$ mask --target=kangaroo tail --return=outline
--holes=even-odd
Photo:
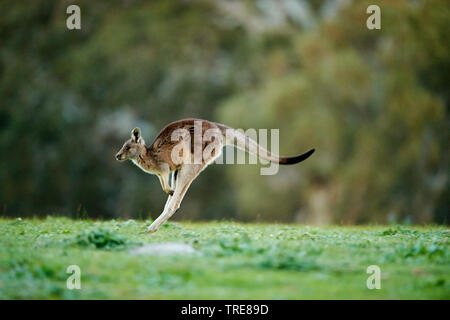
[[[240,149],[257,156],[268,161],[285,165],[288,165],[298,163],[307,159],[310,155],[314,153],[315,149],[312,149],[302,154],[294,156],[289,157],[285,157],[273,154],[248,136],[246,136],[243,132],[228,127],[225,139],[225,145],[233,145]]]

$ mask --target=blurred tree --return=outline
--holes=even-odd
[[[285,47],[283,56],[278,55],[276,65],[290,65],[281,69],[271,69],[273,59],[270,54],[266,55],[265,79],[252,90],[233,97],[223,104],[219,114],[220,119],[235,126],[281,128],[281,154],[289,154],[316,147],[317,151],[311,159],[299,166],[281,169],[278,178],[257,176],[259,171],[241,167],[230,169],[230,181],[237,190],[238,215],[250,219],[256,215],[269,219],[275,216],[278,220],[320,223],[414,222],[419,223],[430,221],[448,222],[448,213],[442,214],[448,206],[448,200],[438,199],[448,188],[448,91],[444,83],[448,83],[449,43],[446,31],[449,27],[449,6],[440,1],[423,1],[413,5],[406,1],[383,1],[382,6],[382,32],[365,29],[365,9],[370,2],[359,2],[344,7],[331,19],[327,19],[311,32],[289,35],[292,45]],[[292,50],[296,52],[298,62],[291,63],[287,56]],[[425,48],[430,40],[434,49]]]
[[[130,164],[118,164],[113,157],[134,126],[140,125],[148,144],[166,123],[185,117],[207,118],[243,128],[280,128],[280,153],[289,155],[315,146],[318,152],[303,165],[282,168],[277,176],[259,176],[258,166],[212,166],[195,182],[176,217],[192,219],[221,219],[298,221],[320,223],[352,223],[397,221],[426,222],[448,222],[449,104],[449,6],[443,1],[378,1],[382,11],[382,30],[373,31],[365,29],[366,1],[206,1],[78,1],[82,16],[82,30],[70,31],[65,27],[66,9],[73,1],[50,2],[43,0],[23,2],[5,0],[0,3],[0,9],[6,13],[0,21],[0,190],[1,214],[26,216],[53,214],[98,217],[156,217],[164,206],[165,197],[156,178],[145,175]]]

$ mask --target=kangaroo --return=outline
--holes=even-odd
[[[210,164],[220,156],[224,146],[232,145],[268,161],[286,165],[298,163],[306,159],[313,153],[314,149],[300,155],[289,157],[282,157],[271,153],[256,142],[241,132],[223,124],[200,119],[189,118],[170,123],[162,129],[152,144],[147,148],[139,127],[134,128],[131,133],[131,139],[127,140],[115,157],[119,161],[130,160],[146,173],[157,175],[161,184],[163,191],[169,195],[162,214],[146,229],[146,232],[154,232],[174,214],[180,206],[182,200],[193,180]]]

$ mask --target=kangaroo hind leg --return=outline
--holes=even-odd
[[[176,175],[175,189],[173,195],[169,197],[163,212],[146,230],[148,232],[154,232],[158,230],[160,226],[164,223],[176,212],[180,205],[183,198],[192,182],[200,173],[206,166],[203,164],[194,165],[196,164],[191,164],[189,165],[185,165],[180,168]]]

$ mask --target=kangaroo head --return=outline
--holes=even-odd
[[[141,136],[141,129],[137,127],[132,130],[131,134],[131,138],[125,142],[123,146],[120,150],[116,155],[116,159],[120,161],[137,159],[140,155],[144,155],[146,153],[146,149],[145,142]]]

